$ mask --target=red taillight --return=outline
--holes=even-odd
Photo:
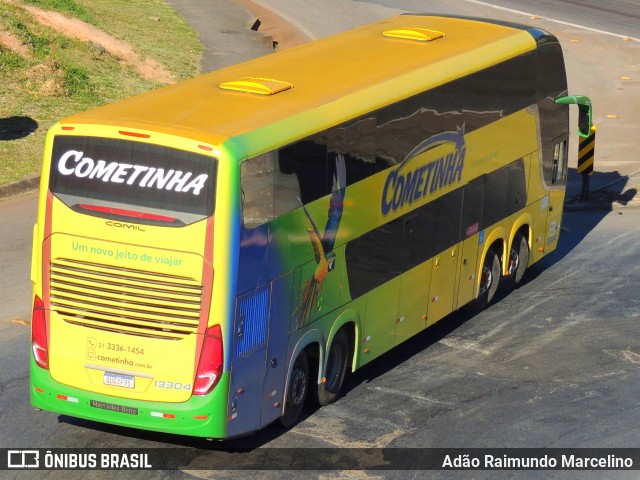
[[[45,311],[43,301],[37,296],[35,296],[34,301],[32,317],[32,349],[35,361],[42,368],[49,369],[48,346],[48,341],[45,317]]]
[[[120,216],[130,217],[144,219],[167,222],[175,222],[177,218],[147,213],[110,207],[86,204],[81,204],[79,205],[82,209]]]
[[[150,134],[141,133],[137,132],[125,131],[120,130],[118,133],[125,136],[128,136],[140,138],[150,138]]]
[[[209,393],[215,386],[219,380],[222,373],[223,363],[223,346],[221,328],[219,325],[214,325],[208,329],[205,335],[201,354],[196,374],[193,393],[196,395],[204,395]]]

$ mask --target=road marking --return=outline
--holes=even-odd
[[[593,28],[568,22],[557,19],[546,17],[509,8],[477,0],[464,0],[464,1],[492,8],[530,17],[534,17],[563,25],[581,29],[593,32],[633,41],[640,42],[640,38],[636,38],[611,32]]]

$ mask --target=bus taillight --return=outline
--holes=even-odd
[[[223,363],[223,350],[222,335],[220,325],[214,325],[208,329],[205,335],[201,355],[196,374],[196,378],[194,384],[194,395],[204,395],[209,393],[215,386],[219,380],[222,373]]]
[[[32,317],[32,349],[36,363],[42,368],[49,369],[48,347],[48,343],[45,319],[45,311],[43,301],[37,296],[35,296],[34,301]]]

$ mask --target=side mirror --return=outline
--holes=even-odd
[[[588,97],[580,95],[575,95],[573,96],[568,96],[560,97],[555,100],[555,103],[560,104],[577,104],[579,109],[578,128],[578,132],[581,137],[589,137],[592,133],[593,129],[592,118],[592,108],[591,101]]]

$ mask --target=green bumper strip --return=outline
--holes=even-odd
[[[74,417],[126,427],[176,434],[210,438],[225,438],[229,374],[225,372],[213,392],[204,396],[193,396],[185,403],[169,403],[134,400],[97,394],[64,385],[52,379],[48,370],[38,367],[32,359],[30,392],[32,405],[36,408]]]

